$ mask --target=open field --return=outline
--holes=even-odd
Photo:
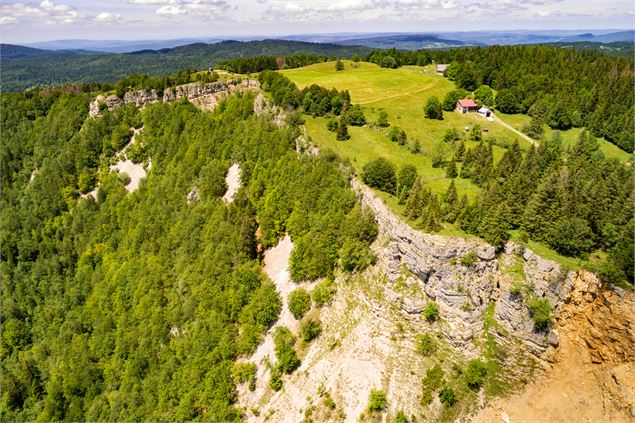
[[[454,88],[454,84],[445,78],[435,75],[432,67],[407,66],[397,69],[386,69],[370,63],[345,61],[345,71],[336,72],[332,61],[282,72],[301,88],[313,84],[350,91],[352,102],[363,106],[367,120],[371,123],[376,120],[380,110],[386,110],[389,123],[405,130],[409,140],[420,140],[422,153],[414,154],[408,148],[389,141],[386,128],[348,127],[352,138],[345,142],[336,141],[334,133],[326,130],[327,118],[307,118],[305,124],[308,136],[321,147],[332,149],[345,158],[350,159],[356,171],[360,172],[364,164],[379,157],[386,157],[398,167],[408,164],[414,165],[429,187],[436,192],[445,192],[450,182],[445,176],[444,169],[432,168],[430,156],[436,144],[441,141],[445,129],[454,128],[460,131],[476,123],[488,129],[488,133],[483,135],[510,142],[518,138],[514,133],[476,114],[463,115],[456,112],[444,112],[444,120],[431,120],[424,117],[423,106],[428,98],[434,95],[442,100],[446,93]],[[471,199],[478,194],[478,188],[468,180],[458,178],[454,181],[460,194],[466,193]],[[503,155],[505,149],[494,145],[495,161]],[[452,154],[451,146],[447,144],[446,157],[450,158]],[[530,145],[525,141],[518,139],[523,147]]]
[[[379,111],[384,110],[388,113],[388,123],[404,128],[409,140],[420,140],[423,152],[431,152],[437,142],[441,140],[444,131],[449,128],[463,129],[477,123],[489,130],[489,135],[501,140],[513,141],[518,138],[514,133],[475,114],[463,115],[456,112],[444,112],[444,120],[431,120],[424,117],[423,107],[428,98],[435,96],[442,101],[448,91],[454,89],[454,83],[445,78],[435,75],[433,65],[424,67],[412,66],[405,66],[398,69],[386,69],[370,63],[345,61],[345,71],[336,72],[332,61],[282,72],[300,88],[313,84],[350,92],[352,103],[363,105],[367,119],[371,122],[377,119]],[[523,147],[530,145],[526,141],[518,139]]]
[[[494,158],[497,162],[506,150],[502,146],[517,140],[523,149],[529,148],[530,144],[496,122],[490,122],[476,113],[462,114],[455,112],[444,112],[444,120],[431,120],[424,117],[423,107],[428,97],[437,96],[441,101],[447,92],[455,88],[454,83],[434,73],[434,67],[405,66],[398,69],[386,69],[370,63],[345,61],[345,70],[336,72],[334,62],[321,63],[302,68],[283,71],[300,89],[312,84],[349,91],[353,103],[362,105],[369,125],[362,127],[349,127],[350,141],[337,141],[334,133],[327,130],[327,117],[316,118],[305,115],[305,134],[322,149],[331,149],[350,162],[358,174],[365,164],[379,157],[385,157],[399,168],[405,164],[413,165],[428,187],[437,193],[444,193],[450,183],[443,168],[433,168],[430,156],[436,145],[441,141],[444,131],[451,127],[463,132],[477,122],[489,130],[483,137],[493,137],[496,141],[494,148]],[[409,148],[390,141],[387,128],[374,127],[373,123],[382,109],[388,113],[388,122],[405,130],[409,141],[418,140],[421,145],[421,153],[413,153]],[[570,268],[593,268],[597,265],[594,259],[583,260],[564,257],[543,245],[532,242],[528,246],[544,256],[555,260]],[[466,194],[471,200],[478,196],[480,189],[469,180],[456,177],[455,182],[459,195]],[[600,147],[606,156],[626,161],[633,157],[607,141],[600,139]],[[528,115],[512,115],[496,113],[502,120],[518,130],[531,119]],[[389,194],[377,191],[377,193],[393,212],[403,217],[404,205],[398,204],[397,198]],[[576,142],[583,129],[575,128],[561,132],[564,147],[568,148]],[[469,237],[455,225],[445,224],[439,233]],[[446,144],[446,159],[450,158],[454,152],[451,144]],[[517,232],[512,230],[512,239],[519,241]],[[548,128],[545,135],[550,138],[554,131]],[[474,146],[475,142],[468,142],[467,147]],[[414,226],[416,222],[407,222]]]

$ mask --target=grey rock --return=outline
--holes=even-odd
[[[479,258],[486,261],[493,260],[495,257],[495,248],[491,246],[480,246],[476,249],[476,253]]]

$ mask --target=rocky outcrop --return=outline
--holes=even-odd
[[[106,97],[100,95],[96,97],[94,101],[90,103],[89,110],[90,116],[95,117],[99,116],[101,110],[105,108],[112,110],[122,104],[132,104],[140,108],[152,103],[172,101],[185,97],[195,105],[203,110],[213,110],[222,99],[237,92],[252,91],[257,91],[260,87],[259,82],[255,80],[246,79],[241,81],[235,80],[230,80],[226,82],[219,82],[202,84],[198,83],[193,83],[167,88],[161,97],[156,90],[141,90],[125,93],[123,99],[113,95]]]
[[[558,264],[541,258],[532,252],[512,243],[507,244],[503,257],[497,259],[495,248],[479,240],[426,234],[412,228],[388,210],[380,198],[376,197],[371,189],[353,179],[353,187],[358,192],[361,202],[374,213],[381,234],[389,240],[379,253],[380,264],[389,282],[386,286],[386,297],[401,308],[412,319],[419,319],[427,301],[436,301],[441,317],[450,329],[443,332],[448,342],[455,347],[476,354],[477,350],[471,339],[483,335],[486,309],[493,303],[493,318],[496,324],[488,330],[498,343],[509,344],[521,341],[527,351],[540,358],[544,352],[558,343],[558,332],[553,328],[546,332],[536,331],[527,306],[521,298],[510,294],[512,282],[498,266],[508,260],[521,260],[525,274],[526,284],[537,298],[548,298],[556,313],[561,308],[571,287],[573,274],[563,278]],[[416,296],[416,290],[408,289],[405,293],[397,289],[400,281],[409,286],[418,286],[423,295]],[[473,264],[466,266],[468,260],[461,260],[468,255],[475,257]]]
[[[289,113],[284,110],[278,106],[272,104],[272,103],[263,93],[259,93],[256,97],[254,101],[254,113],[258,116],[264,116],[272,120],[276,126],[281,127],[285,126],[288,118]]]

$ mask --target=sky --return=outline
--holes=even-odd
[[[343,0],[339,1],[309,0],[124,0],[99,1],[58,0],[24,1],[0,0],[0,39],[8,43],[26,43],[62,39],[127,40],[171,39],[193,37],[237,36],[260,35],[267,36],[314,33],[364,32],[431,32],[483,30],[540,29],[633,29],[635,14],[632,0],[417,0]]]

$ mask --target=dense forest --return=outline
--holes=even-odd
[[[350,57],[355,54],[362,56],[368,54],[372,49],[365,47],[343,46],[324,43],[313,43],[283,40],[264,40],[247,42],[225,41],[214,44],[197,43],[170,49],[154,50],[146,50],[123,54],[108,54],[86,55],[70,52],[50,52],[29,57],[11,57],[2,57],[2,71],[1,78],[3,91],[16,91],[35,86],[44,86],[83,82],[114,82],[130,74],[145,74],[156,77],[161,77],[175,73],[185,68],[207,69],[222,61],[244,57],[263,56],[274,56],[278,57],[302,54],[330,57]],[[8,46],[3,44],[0,48],[0,53]]]
[[[498,91],[492,106],[505,113],[525,113],[555,129],[563,130],[573,127],[587,127],[596,137],[603,137],[628,152],[632,152],[635,108],[634,62],[632,57],[619,57],[603,55],[600,51],[567,49],[545,46],[492,46],[485,48],[457,49],[445,51],[424,50],[416,52],[391,50],[371,52],[365,59],[385,67],[395,67],[408,64],[450,63],[445,75],[455,81],[458,87],[472,92],[484,84]]]
[[[500,250],[510,237],[510,231],[519,230],[521,241],[532,240],[543,243],[565,256],[583,257],[596,256],[594,268],[605,280],[624,286],[632,285],[635,279],[633,251],[635,247],[633,236],[635,230],[633,189],[635,174],[632,165],[604,157],[594,136],[584,132],[571,150],[564,150],[558,133],[552,138],[542,140],[539,147],[532,147],[524,154],[517,143],[508,146],[500,161],[494,162],[492,140],[485,141],[477,127],[466,140],[478,142],[475,146],[467,148],[465,138],[451,136],[451,130],[445,139],[452,154],[449,161],[439,160],[436,165],[445,167],[447,177],[453,180],[445,193],[439,196],[429,190],[412,166],[397,167],[383,158],[370,162],[363,170],[362,179],[369,185],[397,196],[400,203],[405,205],[404,215],[424,230],[433,232],[440,230],[444,222],[457,224],[464,231],[481,237]],[[481,194],[470,203],[466,196],[459,197],[454,178],[469,179],[482,188]]]
[[[336,56],[329,56],[306,54],[297,54],[286,56],[259,56],[243,58],[237,58],[224,61],[218,63],[217,67],[226,70],[230,72],[243,74],[259,72],[266,70],[275,70],[296,68],[310,65],[316,63],[324,62],[330,60],[335,60]]]
[[[299,157],[294,149],[299,127],[280,128],[253,114],[253,94],[238,95],[223,102],[214,113],[200,111],[186,101],[148,106],[141,112],[132,107],[121,107],[96,118],[87,118],[88,104],[94,94],[67,89],[63,90],[35,90],[2,96],[2,166],[1,233],[2,333],[0,352],[3,364],[1,405],[3,420],[133,421],[150,420],[173,421],[237,421],[241,413],[235,408],[234,361],[239,355],[251,353],[280,312],[280,300],[273,286],[260,270],[261,248],[273,245],[286,231],[296,244],[291,258],[292,277],[299,280],[332,275],[336,267],[355,271],[373,261],[368,245],[377,233],[374,219],[358,206],[337,157],[329,153]],[[124,176],[107,170],[116,152],[129,142],[132,128],[143,128],[134,145],[134,161],[153,164],[137,192],[127,193]],[[229,206],[220,199],[225,190],[224,175],[232,161],[241,163],[243,187]],[[187,195],[196,185],[201,199],[187,202]],[[79,195],[98,185],[97,198]]]

